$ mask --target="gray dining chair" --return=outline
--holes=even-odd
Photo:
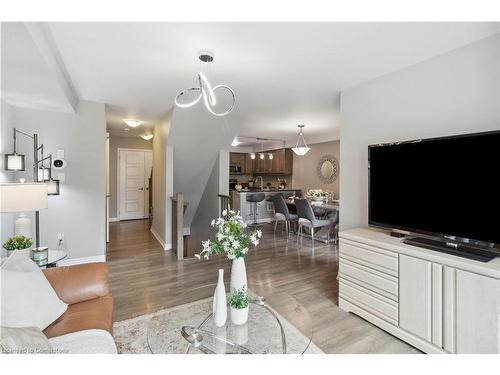
[[[276,232],[278,222],[282,222],[285,226],[286,233],[289,234],[290,232],[290,223],[294,222],[295,223],[298,219],[298,215],[290,213],[282,194],[276,194],[272,196],[272,201],[274,205],[275,215],[275,219],[274,232]]]
[[[314,214],[314,212],[308,200],[304,198],[302,199],[296,197],[295,202],[297,208],[299,229],[298,234],[301,238],[303,234],[303,227],[310,228],[311,234],[311,238],[314,245],[314,232],[316,228],[329,227],[331,226],[331,221],[328,219],[317,219]],[[330,238],[330,228],[328,228],[328,237],[327,239],[329,244]]]

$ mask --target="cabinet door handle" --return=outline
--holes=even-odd
[[[140,191],[144,190],[144,188],[140,188],[137,190],[141,190]]]

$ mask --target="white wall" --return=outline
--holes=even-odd
[[[173,112],[172,119],[172,125],[167,144],[173,148],[173,174],[174,192],[182,192],[188,204],[185,214],[184,221],[185,231],[189,231],[192,222],[212,171],[214,164],[218,158],[220,150],[227,150],[237,133],[241,122],[236,120],[234,112],[224,117],[218,117],[211,115],[201,103],[190,108],[185,109],[176,107]],[[217,194],[210,199],[218,200]]]
[[[109,214],[110,218],[117,218],[117,205],[118,187],[117,183],[118,163],[118,148],[141,149],[152,150],[152,140],[147,141],[139,137],[116,136],[111,134],[110,137],[110,153],[109,157],[110,175],[109,179],[110,189],[110,212]]]
[[[221,169],[221,162],[220,164],[221,154],[219,156],[212,166],[210,175],[203,192],[198,206],[190,227],[190,235],[188,241],[188,248],[196,253],[201,252],[201,241],[206,240],[213,237],[214,229],[210,224],[213,219],[219,217],[219,201],[218,196],[221,187],[220,175],[229,169],[227,164],[226,168]],[[227,186],[227,183],[222,183]]]
[[[331,184],[324,184],[318,176],[317,166],[321,158],[326,155],[333,155],[339,161],[339,165],[341,165],[340,158],[340,140],[321,143],[309,144],[310,150],[306,155],[298,156],[294,153],[293,156],[293,169],[292,182],[288,181],[288,184],[295,189],[301,189],[304,195],[309,189],[322,189],[333,193],[337,200],[339,196],[339,177]]]
[[[450,135],[500,129],[500,52],[500,41],[497,35],[363,84],[343,91],[341,99],[341,133],[340,158],[341,162],[340,185],[341,202],[340,211],[340,224],[343,229],[367,225],[367,146],[375,143]]]
[[[172,177],[167,177],[172,173],[171,168],[172,159],[171,152],[167,145],[167,139],[170,131],[172,112],[171,109],[167,114],[164,115],[156,125],[154,129],[153,148],[153,184],[152,188],[153,202],[153,220],[151,229],[166,251],[171,248],[171,202],[170,198],[172,195]]]
[[[1,134],[0,143],[0,151],[1,155],[0,160],[0,183],[7,183],[13,181],[13,174],[5,171],[4,168],[4,153],[12,153],[13,149],[13,132],[11,124],[11,106],[6,103],[5,101],[1,100],[0,105],[0,136]],[[12,232],[12,229],[14,225],[14,214],[0,214],[0,238],[3,244],[4,240],[9,237]],[[0,243],[1,251],[3,255],[3,250]]]
[[[57,234],[62,233],[65,237],[65,246],[69,259],[105,255],[105,183],[104,160],[105,130],[105,109],[103,104],[81,101],[76,114],[70,114],[11,107],[9,123],[2,121],[2,148],[4,133],[11,134],[13,126],[29,134],[38,133],[40,143],[44,144],[46,154],[55,154],[58,149],[65,149],[65,158],[68,164],[65,170],[65,182],[61,183],[61,194],[57,196],[49,196],[48,209],[40,211],[40,234],[41,244],[55,249],[57,245]],[[26,154],[27,166],[25,172],[8,172],[10,177],[16,180],[24,176],[29,181],[33,180],[32,168],[28,162],[33,159],[33,144],[30,139],[18,136],[18,152]],[[2,232],[2,241],[13,234],[13,227],[11,226]]]

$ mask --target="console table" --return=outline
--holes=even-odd
[[[496,258],[487,263],[476,261],[404,244],[399,239],[390,237],[388,232],[366,228],[358,228],[340,232],[339,253],[339,307],[343,310],[356,314],[404,341],[427,353],[500,353],[500,258]]]

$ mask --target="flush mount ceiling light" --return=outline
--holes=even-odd
[[[235,103],[235,93],[228,85],[218,85],[213,88],[206,77],[202,72],[197,72],[199,87],[193,87],[182,91],[176,96],[175,101],[176,106],[183,108],[188,108],[195,105],[203,98],[205,106],[209,112],[215,116],[221,117],[230,113],[234,107]],[[218,89],[223,89],[229,92],[232,98],[232,102],[229,108],[225,111],[219,113],[215,112],[214,108],[217,104],[215,93]],[[213,55],[209,52],[203,52],[199,54],[199,59],[204,62],[209,63],[213,61]],[[183,103],[180,101],[182,97],[191,92],[198,92],[197,97],[192,101]]]
[[[303,129],[305,125],[298,125],[300,131],[299,131],[297,143],[295,147],[291,148],[294,153],[299,156],[302,156],[306,154],[310,149],[307,145],[305,141],[303,133]],[[302,139],[303,146],[300,146],[300,142]]]
[[[153,138],[153,134],[149,133],[150,134],[145,134],[141,135],[141,138],[145,140],[151,140]]]
[[[143,121],[132,119],[125,119],[123,120],[127,126],[135,128],[136,127],[140,126],[143,122]]]

